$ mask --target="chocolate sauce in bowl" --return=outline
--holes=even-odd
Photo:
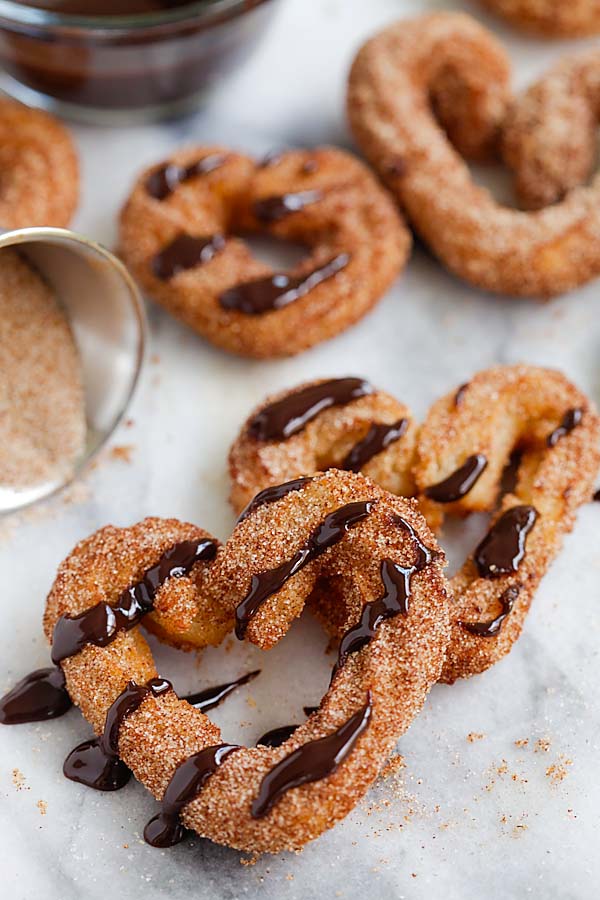
[[[162,250],[153,257],[151,264],[154,275],[161,280],[168,281],[178,274],[206,263],[213,259],[215,255],[224,249],[227,240],[223,235],[217,234],[206,237],[197,237],[183,233],[176,237]]]
[[[191,4],[192,0],[28,0],[24,5],[64,14],[86,16],[118,16],[144,14],[184,7]]]
[[[340,468],[350,471],[358,472],[373,458],[401,438],[405,434],[409,424],[407,419],[403,418],[391,424],[383,424],[373,423],[364,438],[353,447],[342,463]]]
[[[442,504],[455,502],[466,496],[476,483],[487,467],[487,459],[483,454],[479,453],[467,458],[466,462],[445,479],[434,485],[427,487],[424,492],[426,497]]]
[[[219,298],[220,305],[224,309],[249,315],[259,315],[283,308],[305,296],[323,282],[333,277],[346,267],[351,259],[348,253],[341,253],[327,262],[301,275],[295,276],[279,273],[239,284],[225,291]]]
[[[255,440],[268,441],[284,440],[301,431],[323,411],[331,407],[345,405],[356,399],[372,394],[375,390],[369,383],[359,378],[350,377],[330,380],[298,390],[277,401],[270,404],[257,413],[249,423],[248,432]]]
[[[250,588],[246,596],[236,608],[236,635],[241,641],[244,637],[248,624],[266,600],[282,588],[286,582],[310,562],[317,558],[329,548],[341,541],[349,529],[367,517],[372,510],[375,501],[357,501],[345,505],[327,515],[321,524],[316,527],[305,543],[293,556],[276,567],[252,576]]]
[[[247,505],[237,519],[237,524],[240,523],[262,506],[278,501],[292,492],[300,490],[314,479],[311,477],[302,477],[288,481],[282,484],[269,487],[259,492]]]
[[[274,766],[262,779],[258,796],[253,802],[250,812],[253,818],[258,819],[267,815],[287,791],[298,786],[320,780],[333,773],[352,751],[359,736],[368,726],[372,712],[370,692],[365,705],[350,717],[343,725],[327,736],[304,744]]]
[[[71,708],[72,702],[66,689],[65,678],[61,668],[57,666],[35,670],[21,680],[5,695],[0,700],[0,724],[10,725],[44,721],[61,716]]]
[[[103,734],[80,744],[67,756],[63,766],[63,773],[69,779],[99,791],[113,791],[121,789],[130,780],[131,772],[124,762],[119,758],[118,743],[120,727],[126,718],[137,709],[150,694],[157,697],[172,689],[172,685],[166,679],[154,678],[145,685],[139,685],[131,680],[111,705],[107,713]]]
[[[144,840],[152,846],[160,848],[170,847],[180,842],[185,834],[185,828],[180,820],[180,813],[185,806],[196,798],[210,777],[230,754],[241,748],[237,745],[222,744],[203,749],[182,762],[176,769],[167,786],[161,802],[161,811],[149,821],[144,830]]]
[[[495,578],[516,572],[524,557],[527,536],[535,524],[538,514],[533,506],[521,505],[509,509],[501,515],[475,550],[474,559],[480,576],[486,578]]]

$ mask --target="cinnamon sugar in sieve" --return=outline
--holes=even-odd
[[[50,288],[33,268],[13,249],[5,249],[0,252],[0,487],[24,488],[51,481],[63,481],[70,475],[84,447],[86,432],[85,410],[80,359],[68,321]]]

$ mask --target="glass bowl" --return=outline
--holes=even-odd
[[[52,0],[33,0],[29,3],[0,0],[0,65],[6,73],[2,87],[18,99],[33,105],[40,105],[79,120],[108,123],[182,115],[198,105],[208,88],[246,59],[257,44],[277,4],[277,0],[200,0],[160,11],[113,16],[104,14],[88,15],[51,11]],[[102,7],[98,0],[88,5],[84,0],[57,0],[56,5],[70,9]],[[109,6],[138,9],[145,4],[125,0],[120,4],[114,1]]]

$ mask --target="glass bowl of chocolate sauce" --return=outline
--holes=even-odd
[[[190,111],[199,104],[211,85],[239,66],[248,57],[260,39],[277,4],[277,0],[79,0],[0,0],[0,66],[4,71],[2,88],[26,103],[40,105],[76,119],[108,123],[178,116]]]

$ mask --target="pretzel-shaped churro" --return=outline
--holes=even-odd
[[[561,374],[553,370],[522,366],[507,366],[480,372],[468,383],[435,403],[420,429],[412,419],[409,409],[361,379],[349,378],[317,382],[282,393],[260,405],[250,416],[230,452],[231,500],[238,512],[256,490],[265,494],[283,492],[287,486],[269,487],[284,480],[300,481],[321,467],[359,468],[387,488],[416,496],[431,527],[438,531],[447,512],[463,515],[476,511],[492,511],[493,521],[487,536],[451,582],[455,602],[451,610],[452,632],[442,678],[450,681],[484,671],[509,651],[518,637],[539,582],[560,549],[563,535],[572,528],[577,507],[591,498],[599,461],[600,420],[591,402]],[[516,484],[496,508],[504,471],[514,451],[520,453]],[[327,602],[328,589],[312,601],[317,612]]]
[[[563,293],[589,281],[600,273],[597,235],[600,228],[600,178],[596,177],[589,186],[580,186],[581,176],[589,170],[592,136],[598,114],[598,53],[567,60],[519,100],[511,113],[510,68],[505,52],[492,35],[470,17],[459,13],[439,13],[396,23],[368,41],[357,54],[350,75],[347,106],[350,123],[360,147],[402,205],[413,225],[449,270],[483,289],[504,294],[544,297]],[[477,185],[460,154],[475,159],[499,151],[502,142],[507,163],[516,167],[517,185],[530,203],[558,201],[553,205],[529,212],[500,205],[487,190]],[[558,124],[568,123],[569,136],[560,136]],[[576,146],[575,159],[560,170]]]

